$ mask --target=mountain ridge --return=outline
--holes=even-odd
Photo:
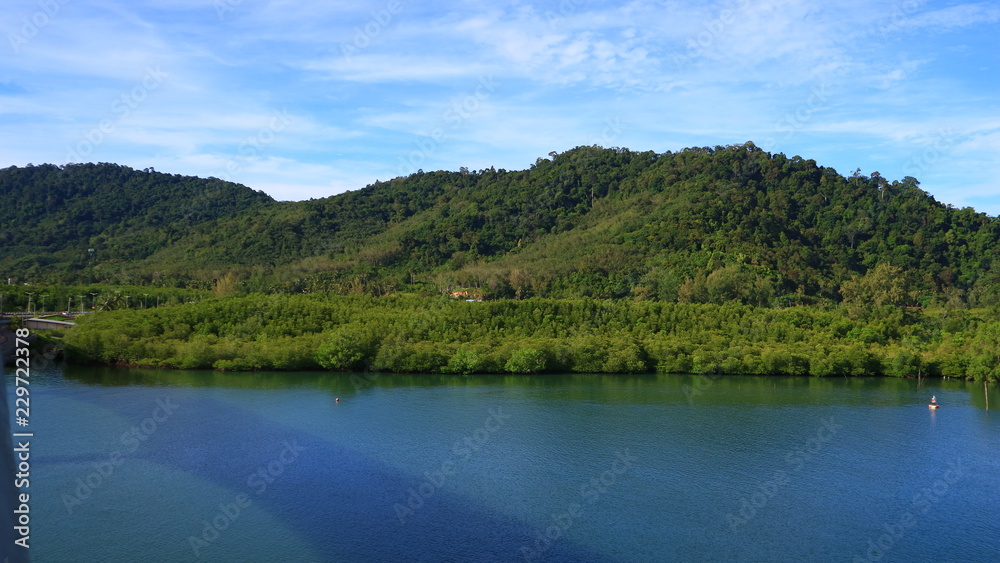
[[[7,201],[24,196],[28,203],[0,213],[0,270],[31,280],[88,281],[210,287],[227,274],[244,291],[326,291],[380,295],[400,291],[448,292],[471,288],[495,297],[590,297],[695,301],[736,301],[764,305],[780,300],[839,301],[843,284],[885,263],[906,272],[908,288],[924,298],[984,299],[1000,279],[998,219],[968,208],[957,209],[936,201],[913,177],[890,181],[877,174],[845,176],[812,160],[765,152],[751,144],[692,148],[666,153],[586,146],[538,159],[530,169],[420,172],[329,197],[298,202],[279,202],[246,186],[107,165],[37,166],[33,175],[16,168],[0,170],[0,195]],[[78,200],[87,189],[102,191],[99,210]],[[85,185],[75,188],[58,179],[68,170]],[[43,232],[28,234],[14,226],[35,221]]]

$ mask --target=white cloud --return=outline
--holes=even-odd
[[[477,64],[470,65],[459,61],[443,61],[435,58],[411,56],[399,56],[370,53],[360,53],[348,59],[339,55],[332,58],[307,62],[303,67],[304,70],[324,73],[327,78],[349,81],[366,82],[398,83],[411,81],[426,82],[435,82],[445,79],[452,79],[486,71],[487,67]]]

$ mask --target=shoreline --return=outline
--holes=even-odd
[[[523,373],[498,371],[462,373],[448,372],[415,372],[380,370],[371,371],[376,377],[380,374],[398,375],[461,376],[494,376],[501,377],[512,376],[543,377],[568,374],[579,375],[612,376],[630,377],[671,375],[701,377],[713,380],[730,377],[804,378],[823,378],[914,380],[960,381],[969,382],[982,381],[969,377],[953,377],[941,375],[915,376],[894,376],[883,374],[831,375],[768,373],[702,373],[657,371],[633,372],[562,371],[528,372]],[[135,363],[118,362],[113,363],[74,362],[59,359],[68,366],[79,367],[111,368],[164,371],[202,371],[227,374],[287,373],[302,373],[354,375],[365,371],[339,370],[328,370],[320,367],[316,368],[281,369],[275,368],[238,370],[212,367],[192,368]],[[989,384],[998,384],[1000,381],[990,380]]]

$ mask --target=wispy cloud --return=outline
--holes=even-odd
[[[993,3],[971,3],[938,8],[929,6],[923,11],[924,3],[912,1],[905,6],[895,8],[894,17],[886,28],[890,31],[913,33],[927,33],[931,34],[946,33],[957,29],[975,27],[985,27],[1000,21],[1000,7]]]

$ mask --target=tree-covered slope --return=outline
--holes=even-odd
[[[215,181],[132,171],[108,164],[0,170],[0,191],[16,185],[32,204],[0,212],[4,235],[0,266],[37,277],[83,275],[81,249],[98,248],[95,270],[106,281],[124,283],[164,282],[210,285],[228,273],[231,286],[253,291],[282,290],[380,294],[415,290],[436,291],[473,290],[497,297],[578,296],[763,304],[784,300],[840,300],[843,284],[883,263],[901,268],[907,291],[950,299],[994,300],[1000,269],[996,261],[1000,229],[996,217],[943,205],[920,189],[916,179],[886,180],[877,173],[844,175],[806,159],[770,154],[750,144],[659,153],[584,147],[540,159],[529,169],[418,173],[332,197],[301,202],[275,202],[248,189]],[[89,185],[95,196],[76,196],[104,209],[53,201]],[[44,223],[44,233],[9,232],[7,224]],[[78,261],[53,257],[74,251]],[[72,184],[60,175],[82,176]]]
[[[845,177],[810,160],[768,153],[750,145],[695,149],[663,154],[583,147],[539,161],[529,171],[420,174],[357,192],[355,202],[341,196],[311,203],[335,218],[337,205],[360,209],[363,198],[385,197],[376,214],[363,215],[374,222],[377,233],[352,237],[349,229],[319,231],[315,246],[324,250],[331,271],[316,273],[315,278],[351,281],[330,286],[340,290],[367,282],[372,294],[404,284],[417,274],[440,290],[477,287],[496,296],[633,297],[673,300],[763,303],[784,296],[796,299],[811,296],[838,301],[841,284],[883,262],[904,269],[909,288],[924,294],[959,295],[968,291],[981,294],[996,281],[995,261],[1000,223],[971,209],[952,209],[922,191],[914,177],[891,182],[876,174]],[[392,213],[406,198],[406,190],[419,187],[406,214]]]
[[[952,209],[920,190],[914,177],[890,182],[878,175],[845,177],[810,160],[768,154],[750,145],[709,149],[691,149],[677,154],[627,154],[634,171],[620,181],[597,182],[591,212],[576,221],[576,227],[545,236],[518,252],[504,256],[504,264],[537,287],[566,286],[587,287],[604,296],[631,294],[671,299],[709,300],[704,295],[713,272],[716,280],[745,288],[754,284],[772,287],[777,294],[789,293],[837,299],[840,285],[854,274],[862,274],[881,262],[898,266],[910,275],[913,288],[926,293],[981,289],[974,284],[994,281],[985,275],[995,263],[1000,226],[996,219],[969,209]],[[571,152],[535,166],[537,175],[564,175],[577,158],[593,168],[594,162]],[[753,297],[735,289],[723,293],[752,303]],[[602,178],[600,173],[587,170],[570,176]]]
[[[92,259],[98,267],[102,264],[126,263],[144,258],[159,249],[172,244],[198,226],[273,202],[269,196],[242,186],[215,179],[204,179],[159,173],[149,169],[140,172],[124,166],[103,164],[45,165],[0,169],[0,269],[18,279],[81,281],[88,277]]]

